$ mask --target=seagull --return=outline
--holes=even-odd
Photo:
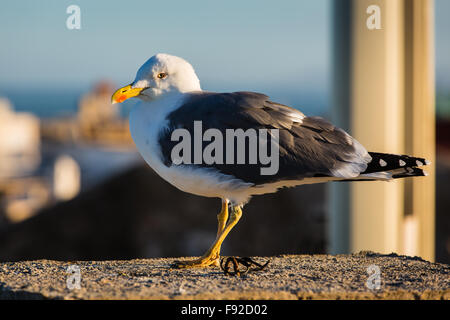
[[[112,97],[112,103],[119,103],[134,97],[140,100],[130,111],[129,119],[131,135],[139,152],[146,162],[159,176],[182,191],[206,197],[220,198],[222,202],[221,211],[217,216],[218,224],[216,239],[204,255],[194,260],[177,261],[174,266],[179,268],[219,266],[221,244],[241,218],[243,207],[253,196],[276,192],[279,188],[334,181],[388,181],[393,179],[427,175],[420,167],[430,163],[423,158],[367,151],[359,142],[344,131],[322,118],[306,116],[298,110],[270,100],[267,95],[248,91],[223,93],[203,91],[198,78],[191,64],[182,58],[167,54],[159,53],[147,60],[138,70],[134,82],[117,90]],[[242,145],[229,147],[229,140],[224,147],[223,142],[230,130],[235,133],[260,133],[260,143],[256,149],[247,148],[241,161],[236,161],[238,151],[242,149]],[[263,168],[267,169],[268,162],[249,162],[253,152],[269,149],[276,155],[272,172],[263,174]],[[211,144],[220,142],[210,154],[214,159],[201,159]],[[183,152],[173,152],[180,149],[180,137],[185,135],[191,138],[183,142]],[[244,135],[245,147],[250,145],[251,135]]]

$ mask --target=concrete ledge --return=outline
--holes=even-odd
[[[284,255],[273,257],[267,269],[257,272],[252,272],[240,277],[225,275],[219,268],[175,270],[168,267],[175,259],[171,258],[151,259],[141,259],[125,261],[91,261],[65,262],[44,260],[0,263],[0,299],[7,299],[450,299],[450,265],[431,263],[416,257],[399,256],[395,254],[383,255],[370,252],[362,252],[357,254],[347,255]],[[367,269],[371,264],[380,267],[380,289],[369,289],[366,284],[370,276]],[[72,265],[78,266],[80,271],[80,289],[67,289],[67,279],[76,275],[67,272],[67,268]],[[256,261],[264,262],[267,258],[255,257]]]

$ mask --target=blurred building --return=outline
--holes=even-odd
[[[128,120],[120,116],[117,105],[112,105],[110,99],[114,88],[112,84],[106,81],[101,81],[93,86],[92,90],[81,97],[79,101],[79,111],[75,116],[41,119],[30,113],[16,112],[8,100],[0,98],[0,224],[20,222],[34,215],[41,209],[59,202],[72,199],[84,188],[88,188],[99,183],[104,179],[136,163],[137,158],[129,131]]]
[[[94,85],[92,90],[84,95],[80,100],[79,106],[79,110],[77,118],[78,122],[79,136],[82,140],[104,144],[108,144],[129,146],[133,145],[129,131],[128,120],[120,116],[118,107],[120,106],[111,104],[111,97],[114,91],[114,85],[107,81],[100,81]]]
[[[0,99],[0,209],[8,220],[13,222],[20,221],[29,217],[37,210],[43,206],[49,199],[49,191],[45,180],[38,178],[31,177],[32,173],[37,170],[41,163],[40,142],[40,122],[38,118],[29,113],[17,113],[13,110],[11,105],[7,99]]]
[[[49,164],[42,160],[40,125],[40,119],[29,113],[15,112],[7,99],[0,99],[0,216],[8,222],[19,222],[32,216],[40,209],[59,199],[68,199],[77,195],[80,189],[79,166],[73,159],[67,156],[53,160]],[[53,171],[55,174],[45,174]]]
[[[87,93],[80,99],[78,117],[78,123],[83,136],[87,137],[95,137],[99,135],[99,130],[104,127],[108,126],[112,123],[117,121],[119,117],[118,106],[117,104],[113,105],[111,103],[111,96],[114,91],[113,85],[106,81],[99,81],[94,87],[92,91]]]
[[[120,116],[118,105],[111,105],[111,97],[114,87],[109,81],[100,81],[93,86],[92,90],[83,95],[79,100],[78,111],[75,117],[58,118],[48,119],[43,121],[41,130],[42,134],[45,139],[63,143],[78,143],[104,145],[108,145],[115,148],[120,147],[128,148],[134,146],[129,131],[128,120]]]
[[[13,111],[10,102],[4,98],[0,98],[0,178],[5,178],[24,175],[35,170],[40,163],[40,122],[38,118],[29,113],[17,113]]]

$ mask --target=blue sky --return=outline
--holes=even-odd
[[[330,32],[330,19],[329,4],[328,0],[310,1],[200,1],[140,1],[42,0],[21,0],[5,2],[0,13],[0,37],[4,44],[0,53],[0,86],[85,86],[100,78],[109,78],[121,84],[131,82],[139,66],[155,53],[164,52],[182,56],[193,64],[205,89],[213,90],[218,89],[255,89],[272,86],[282,87],[291,82],[298,86],[314,89],[326,85],[329,70]],[[68,16],[66,9],[72,3],[81,7],[81,30],[68,30],[65,23]]]
[[[62,88],[86,89],[99,79],[111,79],[118,85],[126,84],[133,80],[136,70],[144,61],[157,52],[165,52],[181,56],[191,62],[199,75],[203,89],[220,91],[239,90],[264,91],[281,102],[289,104],[298,99],[306,99],[306,95],[320,97],[325,104],[325,96],[329,94],[331,69],[331,0],[297,0],[285,1],[241,0],[213,1],[209,0],[189,1],[161,1],[143,0],[137,1],[47,0],[4,1],[0,14],[0,38],[2,42],[0,53],[0,90],[40,88],[58,90]],[[436,30],[437,72],[438,86],[450,89],[450,0],[436,0]],[[81,7],[81,30],[67,30],[66,25],[66,9],[71,3]],[[285,91],[296,98],[286,98]]]

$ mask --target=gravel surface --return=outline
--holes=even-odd
[[[215,267],[204,269],[173,269],[169,267],[176,259],[171,258],[130,260],[126,261],[87,261],[67,262],[43,260],[0,263],[0,299],[7,299],[446,299],[450,299],[450,265],[427,262],[417,257],[399,256],[395,254],[383,255],[370,252],[362,252],[351,255],[284,255],[272,257],[269,265],[263,271],[253,271],[241,276],[226,275],[220,268]],[[77,267],[80,275],[80,288],[76,288]],[[254,257],[254,261],[265,262],[269,258],[261,257]],[[375,282],[377,266],[380,272],[379,283]],[[72,273],[68,272],[69,266],[74,266]]]

